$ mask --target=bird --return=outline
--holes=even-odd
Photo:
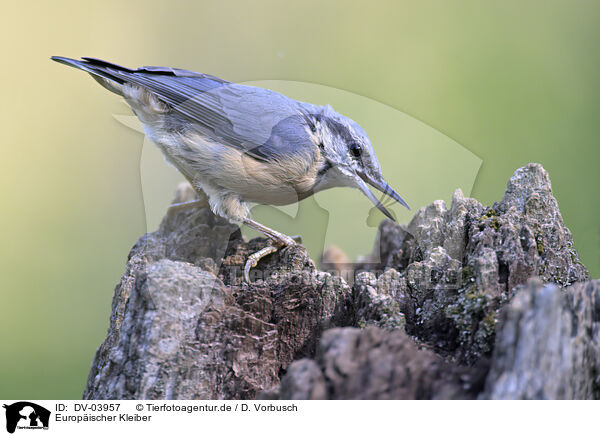
[[[384,180],[380,164],[367,134],[358,123],[338,113],[329,105],[322,106],[299,101],[267,89],[234,83],[214,76],[176,68],[148,66],[132,69],[92,57],[70,58],[52,55],[52,60],[87,72],[103,87],[124,98],[143,125],[145,134],[162,152],[166,160],[176,168],[200,195],[201,199],[172,205],[170,209],[175,210],[209,205],[213,213],[237,225],[243,224],[264,234],[269,242],[266,247],[249,256],[244,267],[244,279],[250,283],[249,272],[262,258],[283,248],[297,244],[295,239],[251,219],[249,204],[285,205],[295,203],[320,191],[336,187],[349,187],[358,189],[388,218],[395,221],[394,217],[368,187],[373,187],[387,197],[409,209],[408,203]]]

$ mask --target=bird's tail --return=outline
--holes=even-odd
[[[120,71],[133,72],[130,69],[98,59],[87,57],[82,57],[82,60],[78,60],[59,56],[52,56],[51,59],[55,61],[84,71],[88,73],[105,88],[122,96],[121,85],[126,82],[121,78],[117,77],[113,74],[111,74],[111,70],[116,71]]]

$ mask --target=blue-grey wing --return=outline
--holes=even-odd
[[[314,146],[309,136],[307,122],[307,115],[297,102],[278,93],[265,89],[235,84],[228,84],[201,95],[190,104],[204,105],[208,102],[216,106],[210,108],[216,113],[223,116],[224,120],[211,126],[211,129],[217,137],[228,144],[242,148],[254,157],[265,160],[284,158],[288,156],[301,154],[310,159],[314,158]]]
[[[103,73],[108,77],[121,83],[130,83],[142,86],[152,92],[162,101],[170,105],[177,114],[185,118],[185,126],[199,131],[203,134],[221,143],[238,149],[260,160],[282,159],[288,156],[301,154],[308,159],[313,159],[315,151],[307,130],[305,107],[294,100],[272,91],[260,88],[235,84],[212,76],[179,69],[160,67],[145,67],[133,70],[95,59],[85,58],[87,67]]]

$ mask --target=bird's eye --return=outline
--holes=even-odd
[[[359,144],[355,143],[354,143],[350,145],[349,149],[352,155],[357,158],[361,156],[362,152],[362,149]]]

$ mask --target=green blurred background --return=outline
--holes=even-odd
[[[595,278],[600,275],[600,206],[597,200],[600,122],[600,2],[566,1],[343,2],[148,2],[64,2],[3,4],[2,34],[1,183],[2,200],[0,270],[0,398],[43,399],[80,398],[93,354],[106,332],[113,289],[121,276],[129,248],[146,229],[139,170],[142,143],[139,134],[120,125],[111,115],[124,111],[119,100],[84,75],[49,61],[49,55],[102,57],[128,66],[169,65],[210,73],[233,81],[282,80],[316,83],[362,95],[410,115],[457,142],[483,160],[471,194],[487,205],[500,199],[512,171],[528,162],[541,162],[549,172],[567,226],[572,230],[577,250]]]

